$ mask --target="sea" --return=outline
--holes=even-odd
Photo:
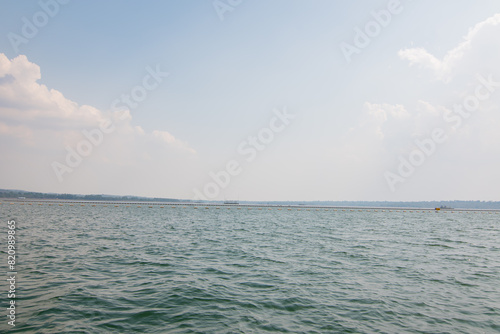
[[[145,205],[14,203],[0,204],[2,273],[0,333],[454,333],[500,333],[500,214],[494,212],[413,210],[336,210],[332,209],[220,206]],[[8,232],[11,220],[15,220],[15,298],[9,298]],[[15,322],[9,325],[9,304],[13,299],[15,303]]]

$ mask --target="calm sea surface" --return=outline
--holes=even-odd
[[[7,270],[7,219],[15,219],[17,227],[16,325],[13,330],[7,323],[7,283],[3,277],[0,299],[3,311],[0,332],[53,333],[500,333],[500,214],[473,213],[320,211],[263,209],[209,208],[177,207],[75,206],[24,205],[3,203],[0,208],[2,222],[1,267],[5,277]]]

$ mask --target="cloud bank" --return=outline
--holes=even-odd
[[[186,143],[165,130],[144,131],[140,126],[134,125],[130,110],[110,110],[102,111],[87,105],[80,105],[66,98],[63,93],[39,83],[41,71],[39,66],[29,61],[26,56],[22,55],[10,60],[4,54],[0,54],[0,134],[2,150],[8,163],[2,167],[2,185],[7,188],[14,187],[44,191],[48,189],[57,189],[57,191],[78,191],[82,185],[83,191],[94,192],[105,191],[106,185],[122,182],[120,179],[133,176],[138,170],[147,174],[149,171],[163,169],[164,173],[159,173],[158,179],[165,181],[168,185],[170,179],[175,179],[175,173],[185,169],[196,155],[196,151]],[[104,124],[113,130],[104,135],[101,142],[93,147],[91,154],[83,157],[81,164],[64,173],[62,181],[53,170],[54,161],[66,166],[65,161],[68,151],[77,150],[79,144],[88,139],[83,135],[101,128]],[[26,171],[21,177],[19,173],[11,173],[15,169],[22,169]],[[145,177],[146,182],[155,182],[151,179]],[[161,176],[167,174],[171,177]]]
[[[444,144],[436,145],[436,150],[411,176],[401,183],[394,194],[385,196],[389,199],[400,199],[411,198],[413,193],[422,193],[422,189],[435,189],[432,193],[436,198],[489,199],[498,198],[492,190],[492,184],[500,185],[500,178],[497,171],[500,167],[500,66],[498,60],[500,45],[497,41],[500,34],[500,14],[496,14],[471,28],[458,45],[450,50],[440,59],[427,50],[420,48],[399,50],[400,59],[407,61],[409,66],[419,66],[418,74],[424,75],[412,80],[426,80],[435,90],[426,92],[416,91],[412,94],[413,98],[397,104],[387,101],[383,103],[365,102],[363,115],[358,125],[351,129],[345,140],[350,156],[356,156],[366,165],[378,171],[379,178],[383,178],[384,172],[390,171],[396,173],[401,156],[407,159],[417,147],[416,141],[430,138],[433,129],[442,129],[447,139]],[[475,98],[476,94],[488,95],[484,100]]]
[[[458,75],[464,73],[468,73],[474,67],[488,68],[483,63],[474,63],[479,60],[486,61],[490,66],[492,61],[497,61],[500,49],[500,45],[492,41],[498,40],[498,33],[500,25],[500,12],[482,22],[476,24],[456,47],[448,51],[442,59],[439,59],[423,48],[415,48],[400,50],[398,55],[403,59],[408,60],[410,66],[421,66],[419,67],[430,69],[436,79],[442,80],[448,82]]]

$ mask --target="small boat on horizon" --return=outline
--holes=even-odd
[[[445,210],[453,210],[453,208],[451,207],[445,206],[441,205],[443,206],[437,207],[435,209],[436,211]]]

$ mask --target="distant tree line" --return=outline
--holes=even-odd
[[[407,202],[385,201],[307,201],[303,202],[291,201],[273,201],[269,202],[245,201],[239,201],[243,204],[294,205],[338,206],[369,207],[387,207],[400,208],[404,207],[415,208],[427,208],[446,207],[460,209],[496,209],[500,210],[500,202],[496,201],[463,201],[455,200],[453,201],[421,201]],[[16,198],[23,197],[27,199],[48,199],[96,201],[125,201],[136,202],[140,201],[149,202],[193,202],[190,200],[183,200],[168,198],[128,196],[98,195],[58,194],[50,193],[30,192],[18,190],[10,190],[0,189],[0,198]],[[204,201],[195,201],[202,203]]]
[[[0,190],[0,198],[15,198],[38,199],[50,199],[71,200],[80,201],[78,200],[91,201],[146,201],[153,202],[151,201],[166,202],[181,202],[177,199],[165,198],[152,198],[132,196],[95,195],[86,195],[64,194],[45,193],[35,192],[29,192],[13,190]]]

